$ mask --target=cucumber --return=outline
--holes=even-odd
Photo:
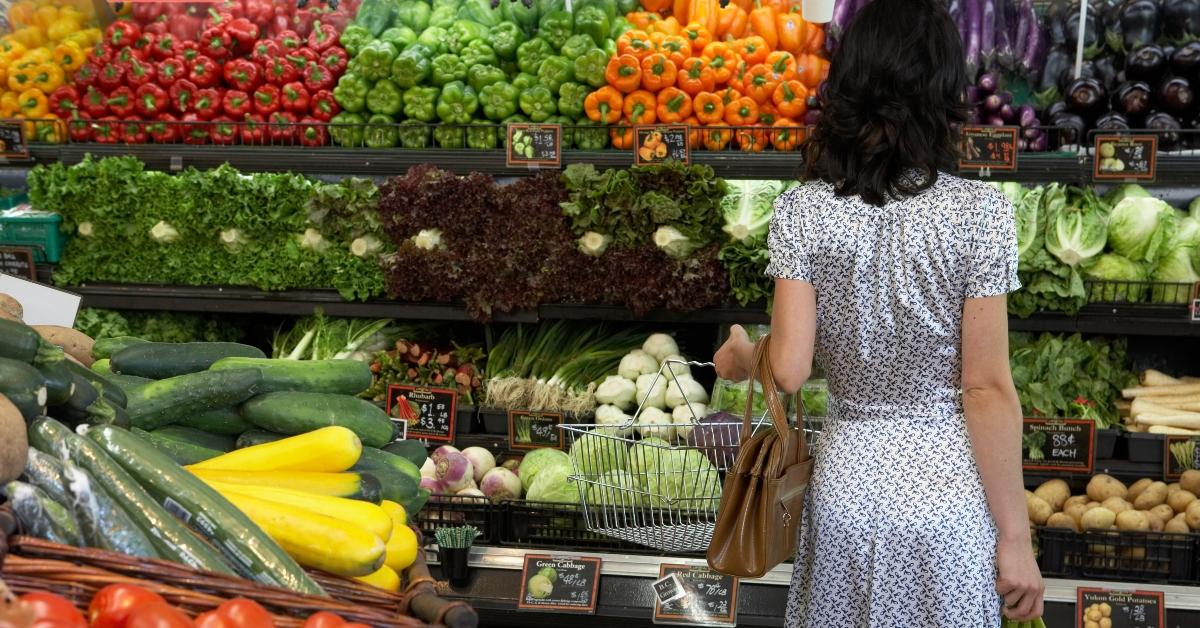
[[[66,359],[60,362],[40,365],[35,368],[42,374],[47,391],[47,405],[58,405],[66,402],[73,394],[75,385],[71,372],[65,364],[74,363]]]
[[[110,361],[106,358],[95,360],[89,367],[90,370],[103,376],[109,376],[113,374],[110,367]]]
[[[177,425],[173,425],[154,430],[154,434],[165,437],[192,443],[198,446],[224,453],[231,451],[235,448],[235,438],[225,435],[211,434],[198,429]]]
[[[62,461],[54,456],[30,447],[28,451],[28,456],[24,470],[25,480],[43,490],[50,498],[59,503],[65,504],[70,503],[70,496],[67,491],[63,474],[64,470]]]
[[[98,389],[103,396],[113,404],[123,407],[127,406],[128,400],[126,395],[119,385],[112,381],[111,376],[106,376],[94,370],[85,367],[72,361],[65,361],[67,370],[85,379]]]
[[[114,373],[104,377],[116,385],[126,396],[132,391],[156,380],[128,375],[123,375]]]
[[[61,361],[65,359],[65,354],[61,348],[48,342],[33,328],[22,323],[0,318],[0,357],[12,359],[28,364],[42,365]]]
[[[351,470],[368,471],[375,469],[386,468],[397,471],[409,476],[415,483],[420,484],[420,467],[400,456],[382,450],[364,446],[358,462]]]
[[[17,481],[10,481],[4,488],[14,513],[25,531],[33,536],[61,544],[80,547],[84,545],[78,526],[68,508],[56,502],[40,489],[28,483]]]
[[[235,448],[239,449],[276,441],[288,437],[284,435],[263,430],[255,429],[251,429],[238,436],[235,444]]]
[[[93,346],[93,357],[99,360],[105,360],[111,358],[113,354],[129,346],[136,344],[144,344],[150,342],[142,338],[129,336],[121,336],[116,337],[96,339]]]
[[[0,357],[0,393],[6,396],[18,409],[28,422],[43,413],[47,402],[48,393],[43,376],[38,370],[29,364],[15,359]]]
[[[129,515],[113,499],[93,477],[80,467],[68,461],[64,465],[64,475],[66,486],[72,497],[69,503],[79,526],[82,538],[88,546],[144,558],[160,558],[148,536],[133,523]]]
[[[167,455],[176,463],[182,466],[193,464],[219,456],[222,452],[200,446],[196,444],[167,436],[158,435],[157,432],[149,432],[132,427],[134,434],[143,439],[158,450]]]
[[[395,434],[395,427],[384,411],[370,402],[346,395],[300,392],[276,392],[259,395],[241,405],[242,416],[259,428],[279,433],[292,435],[304,433],[323,427],[335,425],[345,427],[356,433],[365,445],[379,447],[391,442]]]
[[[373,380],[368,364],[354,360],[299,360],[229,357],[217,361],[211,366],[211,370],[223,370],[233,368],[259,368],[263,373],[263,392],[292,391],[355,395],[370,387]]]
[[[60,423],[51,419],[39,419],[29,427],[29,438],[32,446],[44,453],[66,459],[88,471],[127,513],[135,524],[147,535],[162,558],[197,569],[230,575],[237,575],[215,550],[202,541],[150,496],[144,488],[93,441],[79,436]]]
[[[242,418],[236,407],[229,406],[182,418],[173,424],[191,428],[211,434],[233,436],[239,435],[254,428],[252,424]]]
[[[366,470],[353,469],[351,472],[376,479],[380,486],[380,494],[381,498],[399,503],[407,506],[417,496],[419,488],[419,481],[414,481],[405,473],[386,467],[379,467]]]
[[[171,343],[146,343],[131,344],[110,357],[110,368],[117,373],[159,379],[164,379],[207,370],[214,363],[223,358],[238,357],[265,358],[265,353],[254,347],[238,343],[215,342]]]
[[[238,369],[229,371],[191,373],[149,383],[129,393],[128,411],[133,425],[147,430],[151,430],[177,422],[189,416],[238,404],[256,395],[262,379],[261,373],[256,369]]]
[[[224,552],[243,576],[268,585],[278,586],[306,594],[325,595],[325,591],[301,569],[299,565],[246,516],[198,478],[180,467],[167,457],[128,431],[106,426],[89,429],[86,436],[97,443],[148,490],[152,495]]]
[[[69,400],[65,403],[51,408],[50,412],[52,416],[68,423],[111,424],[129,426],[129,417],[123,408],[113,405],[101,396],[100,392],[85,378],[77,374],[72,373],[74,385],[74,392]]]
[[[383,447],[383,451],[397,455],[411,462],[419,468],[423,466],[428,456],[426,448],[423,444],[415,440],[397,440]]]

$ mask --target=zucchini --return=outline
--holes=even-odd
[[[41,452],[67,459],[89,472],[127,513],[135,524],[147,535],[162,558],[197,569],[231,575],[237,575],[215,550],[195,536],[190,530],[152,498],[139,482],[112,459],[103,449],[90,439],[79,436],[60,423],[51,419],[40,419],[29,426],[30,443]]]
[[[14,513],[25,531],[30,535],[64,545],[83,547],[83,541],[77,524],[67,507],[54,501],[42,490],[28,483],[17,481],[10,481],[4,488]]]
[[[47,393],[47,405],[58,405],[66,402],[73,395],[75,384],[71,372],[65,364],[74,364],[67,359],[60,362],[40,365],[35,368],[42,374]]]
[[[355,395],[369,388],[372,382],[372,375],[367,364],[354,360],[297,360],[233,357],[220,359],[211,366],[211,370],[223,370],[233,368],[258,368],[264,373],[263,392],[293,391],[336,394]]]
[[[419,468],[423,466],[428,457],[426,447],[421,442],[414,440],[397,440],[383,447],[383,451],[402,457],[415,465]]]
[[[146,342],[127,346],[110,357],[110,368],[117,373],[159,379],[164,379],[207,370],[214,362],[227,357],[250,357],[265,358],[265,354],[257,348],[239,343],[216,342],[166,343]]]
[[[42,365],[61,361],[65,359],[65,354],[61,347],[56,346],[46,341],[35,329],[22,323],[0,318],[0,357],[12,359],[28,364]]]
[[[235,448],[235,438],[225,435],[211,434],[198,429],[176,425],[153,430],[155,435],[193,443],[201,447],[223,453],[227,453]]]
[[[357,462],[362,450],[361,440],[349,429],[332,426],[276,441],[236,450],[192,466],[192,469],[216,469],[246,471],[300,471],[341,472],[347,470]]]
[[[106,376],[92,369],[87,368],[72,361],[65,361],[67,370],[83,378],[96,387],[105,398],[114,405],[125,407],[128,403],[127,396],[120,386],[112,380],[112,375]]]
[[[419,481],[413,481],[407,474],[388,468],[377,468],[373,469],[356,471],[362,475],[372,477],[380,483],[380,494],[383,499],[398,503],[405,507],[406,511],[415,512],[415,510],[409,510],[410,505],[417,496],[419,488]]]
[[[409,476],[415,483],[420,484],[420,467],[406,459],[382,450],[369,447],[363,447],[362,454],[352,470],[367,471],[382,468],[386,468],[397,471]]]
[[[262,583],[306,594],[325,595],[324,590],[314,581],[268,536],[245,515],[232,507],[228,501],[198,478],[182,469],[167,457],[127,430],[105,426],[89,429],[86,435],[100,446],[146,488],[151,495],[220,549],[243,576]]]
[[[222,452],[206,448],[197,444],[166,436],[161,436],[154,432],[149,432],[132,427],[134,434],[143,439],[160,451],[166,454],[176,463],[182,466],[192,464],[219,456]]]
[[[27,422],[32,420],[43,413],[47,402],[48,392],[42,374],[30,364],[14,359],[0,357],[0,393],[6,396],[19,410]]]
[[[251,429],[238,436],[235,445],[236,450],[277,441],[288,437],[287,436],[263,430]]]
[[[174,425],[192,428],[197,430],[216,435],[235,436],[253,429],[253,425],[241,417],[235,406],[229,406],[212,410],[182,418],[175,422]]]
[[[241,405],[242,416],[259,428],[283,434],[300,434],[323,427],[335,425],[345,427],[355,432],[366,446],[380,447],[392,441],[395,435],[395,426],[384,411],[371,402],[346,395],[300,392],[276,392],[259,395]]]
[[[26,481],[41,489],[53,500],[59,503],[66,504],[70,503],[70,496],[67,491],[64,476],[63,462],[54,456],[29,447],[28,456],[24,470],[24,476]]]
[[[93,346],[93,357],[99,360],[106,360],[112,357],[112,355],[129,346],[136,344],[145,344],[150,341],[137,337],[129,336],[120,336],[116,337],[96,339]]]
[[[72,373],[75,391],[67,402],[51,409],[51,413],[54,417],[69,423],[107,424],[125,426],[129,426],[129,417],[123,408],[109,403],[89,381],[80,375]]]
[[[261,373],[256,369],[238,369],[225,371],[190,373],[152,382],[130,392],[127,406],[133,425],[147,430],[151,430],[177,422],[189,416],[238,404],[255,395],[261,382]]]
[[[269,487],[229,484],[205,480],[208,484],[222,494],[235,493],[303,509],[340,520],[363,529],[385,542],[390,537],[394,521],[385,510],[378,505],[356,500],[337,497],[318,495],[302,491]]]
[[[88,368],[94,372],[104,376],[109,376],[113,374],[110,367],[110,361],[106,358],[95,360]]]
[[[253,471],[209,470],[190,467],[189,471],[206,481],[212,481],[235,485],[245,485],[296,490],[314,494],[353,499],[374,503],[380,503],[380,484],[375,477],[349,472],[336,473],[293,471]]]
[[[133,523],[128,513],[124,511],[92,476],[78,466],[68,461],[64,466],[64,475],[66,486],[72,497],[69,503],[79,526],[82,538],[88,546],[144,558],[160,558],[153,544],[145,533]]]

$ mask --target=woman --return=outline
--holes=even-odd
[[[1041,615],[1043,586],[1032,551],[1023,492],[1020,449],[1021,413],[1008,364],[1006,293],[1019,288],[1013,207],[992,186],[944,174],[957,162],[956,126],[965,119],[963,52],[955,24],[937,0],[874,0],[853,21],[832,62],[822,117],[806,149],[806,182],[777,199],[768,242],[771,258],[767,273],[776,278],[772,331],[772,365],[780,390],[794,392],[808,379],[814,356],[828,374],[830,415],[820,438],[799,543],[785,625],[860,628],[934,627],[977,628],[999,625],[1001,616],[1027,621]],[[737,326],[715,357],[719,376],[739,381],[748,377],[754,346]]]

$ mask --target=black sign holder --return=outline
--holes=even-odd
[[[713,571],[707,565],[691,564],[664,564],[660,565],[660,579],[654,583],[655,601],[653,621],[657,624],[712,626],[733,626],[737,625],[738,578]],[[679,589],[683,591],[682,595],[677,594]]]
[[[635,165],[639,166],[659,164],[669,159],[680,161],[686,164],[690,164],[689,128],[685,125],[648,125],[635,127],[635,141],[634,145]]]
[[[1017,148],[1018,128],[1007,126],[1002,127],[990,126],[964,126],[961,131],[962,150],[959,165],[959,170],[978,170],[983,177],[989,175],[991,170],[1013,171],[1017,169]]]
[[[1023,424],[1023,434],[1039,432],[1044,434],[1045,442],[1042,449],[1044,455],[1042,459],[1034,460],[1029,457],[1027,450],[1023,449],[1023,469],[1029,471],[1055,471],[1069,473],[1091,474],[1094,467],[1095,433],[1096,422],[1088,420],[1034,418],[1025,418]]]
[[[32,249],[25,247],[0,247],[0,273],[7,274],[27,279],[36,282],[38,278]]]
[[[386,407],[388,416],[395,422],[402,422],[405,426],[405,438],[452,443],[455,435],[457,390],[436,388],[413,385],[393,384],[388,387]]]
[[[531,554],[524,557],[518,604],[518,611],[551,611],[582,614],[594,614],[597,608],[602,559],[598,557],[566,556]]]
[[[562,149],[562,127],[558,124],[508,124],[506,132],[506,164],[508,168],[519,167],[538,168],[542,167],[557,168],[561,167]]]
[[[1152,135],[1096,135],[1094,144],[1092,180],[1101,181],[1153,181],[1156,177],[1157,137]],[[1120,167],[1114,167],[1118,163]]]
[[[1160,591],[1117,591],[1099,588],[1079,587],[1077,591],[1076,618],[1076,628],[1086,628],[1091,621],[1096,625],[1107,623],[1113,628],[1165,628],[1165,594]],[[1106,617],[1110,622],[1102,622]]]
[[[1176,435],[1166,435],[1163,442],[1164,478],[1167,482],[1178,481],[1186,470],[1200,470],[1196,464],[1200,464],[1200,455],[1193,454],[1192,469],[1185,467],[1175,458],[1173,448],[1193,442],[1197,453],[1200,453],[1200,436]]]
[[[562,413],[526,411],[522,410],[508,410],[508,435],[509,445],[511,449],[563,448],[563,437],[559,426],[563,423],[564,417]]]
[[[5,121],[0,123],[0,159],[24,160],[29,158],[29,148],[24,133],[24,124],[18,121]]]

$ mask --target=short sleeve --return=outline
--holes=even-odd
[[[798,201],[795,190],[778,196],[774,202],[774,212],[770,223],[767,241],[770,259],[765,274],[774,278],[811,282],[811,272],[798,209]]]
[[[1014,208],[1005,197],[989,187],[984,195],[979,220],[976,224],[969,259],[965,294],[966,298],[979,298],[1009,293],[1022,287],[1017,273],[1018,265],[1018,254]]]

